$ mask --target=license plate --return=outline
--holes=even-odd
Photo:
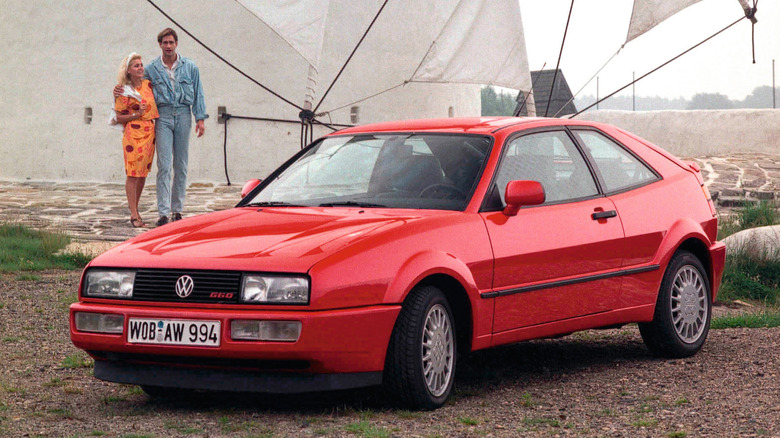
[[[165,319],[152,319],[130,318],[128,322],[128,343],[179,345],[218,347],[220,343],[220,321]]]

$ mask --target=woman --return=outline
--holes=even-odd
[[[124,134],[122,142],[127,179],[125,185],[129,208],[131,213],[130,222],[132,226],[137,228],[146,226],[140,216],[138,209],[139,202],[146,178],[150,170],[155,150],[155,119],[159,117],[150,81],[144,79],[144,67],[140,54],[132,53],[123,59],[118,72],[118,84],[123,86],[123,94],[115,99],[116,122],[124,125]]]

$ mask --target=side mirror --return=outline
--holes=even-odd
[[[544,189],[540,182],[523,180],[510,181],[507,185],[505,193],[505,200],[507,205],[502,212],[507,216],[516,216],[521,206],[538,205],[545,202],[545,194]]]
[[[243,198],[262,182],[262,180],[258,179],[251,179],[244,185],[241,191],[241,198]]]

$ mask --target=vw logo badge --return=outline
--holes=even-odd
[[[188,275],[183,275],[177,279],[175,286],[176,293],[179,297],[184,298],[188,297],[192,292],[194,288],[194,280]]]

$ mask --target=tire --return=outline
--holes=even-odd
[[[419,286],[413,289],[404,303],[392,333],[386,358],[384,383],[387,390],[408,407],[414,409],[430,410],[442,407],[450,395],[453,387],[457,357],[456,335],[453,314],[445,295],[435,286]]]
[[[671,358],[680,358],[692,356],[702,348],[709,331],[711,315],[711,290],[706,272],[700,260],[689,251],[678,251],[671,259],[662,280],[652,322],[638,324],[645,345],[656,355]]]

